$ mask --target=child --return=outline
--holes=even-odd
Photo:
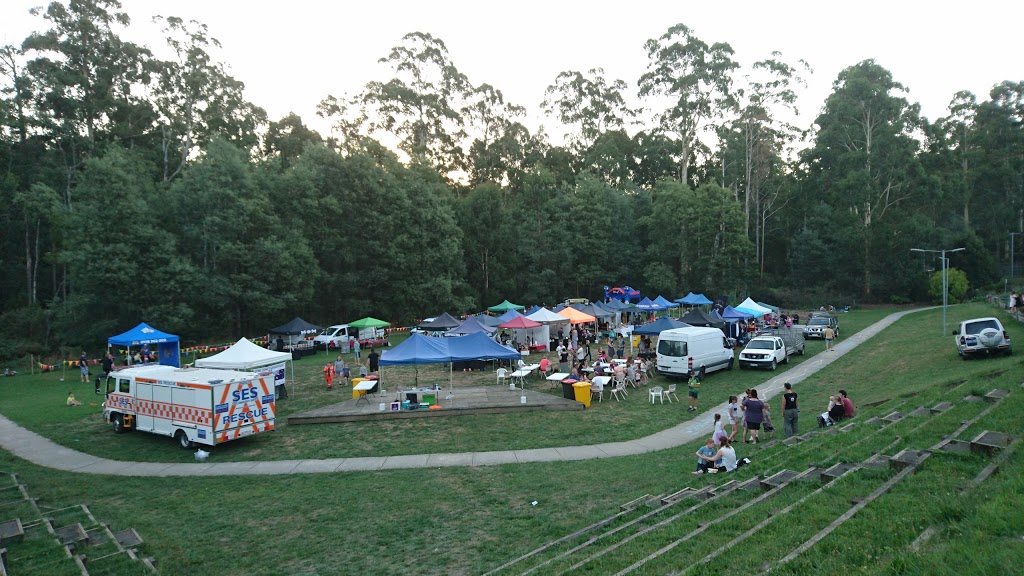
[[[332,389],[333,379],[335,374],[335,370],[333,362],[328,361],[328,362],[323,369],[325,380],[327,385],[327,389]]]
[[[772,423],[771,418],[769,406],[767,403],[765,403],[762,412],[763,418],[762,427],[765,433],[765,436],[774,439],[774,435],[775,429]]]
[[[366,365],[362,362],[359,363],[360,366],[359,369],[360,378],[366,378],[368,374],[368,370]]]
[[[73,391],[69,391],[69,394],[65,404],[68,406],[79,406],[83,403],[75,399]]]
[[[715,442],[713,438],[707,438],[705,445],[698,449],[696,453],[697,459],[697,469],[691,474],[696,475],[704,474],[704,472],[715,473],[717,472],[713,461],[708,461],[703,458],[706,457],[710,457],[716,454]]]
[[[690,371],[688,383],[688,404],[689,402],[688,411],[698,411],[698,399],[700,384],[700,380],[694,371]]]
[[[737,433],[740,416],[737,396],[733,395],[729,397],[726,412],[729,422],[733,428],[728,438],[731,442]]]

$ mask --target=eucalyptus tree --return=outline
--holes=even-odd
[[[679,179],[686,184],[690,182],[690,169],[694,154],[701,147],[700,136],[703,130],[712,128],[734,105],[732,72],[739,66],[733,59],[733,49],[726,43],[708,44],[695,36],[692,30],[683,24],[676,24],[660,37],[648,40],[645,45],[649,60],[648,68],[639,81],[639,96],[653,101],[651,107],[656,110],[659,128],[678,143],[677,161],[679,165]]]
[[[862,294],[871,295],[873,271],[885,269],[887,253],[874,249],[876,229],[895,218],[894,227],[899,221],[898,211],[921,190],[922,173],[918,155],[920,144],[916,137],[921,126],[918,105],[909,103],[903,94],[907,89],[894,80],[890,72],[870,59],[842,70],[833,85],[833,90],[816,122],[817,128],[812,147],[805,151],[803,159],[808,166],[810,189],[821,196],[807,198],[808,202],[825,201],[834,207],[855,214],[860,230],[836,228],[817,231],[822,234],[842,234],[860,237],[861,247],[858,254],[844,254],[845,261],[854,263],[862,272]]]
[[[465,122],[460,110],[472,87],[468,79],[454,64],[443,41],[427,33],[414,32],[404,35],[401,44],[392,48],[388,55],[378,61],[392,67],[395,77],[386,81],[373,81],[368,83],[361,95],[361,103],[367,107],[367,127],[370,133],[383,132],[393,134],[398,140],[398,147],[411,158],[423,161],[445,176],[464,167],[464,155],[462,144],[465,137]]]
[[[215,137],[220,137],[246,150],[251,150],[258,144],[257,129],[266,124],[266,113],[260,108],[247,101],[244,96],[244,83],[232,77],[223,63],[215,61],[209,51],[221,48],[220,42],[209,35],[208,26],[198,21],[185,21],[181,18],[156,16],[154,22],[162,24],[166,42],[174,56],[172,60],[157,63],[156,69],[157,81],[151,96],[159,115],[157,122],[159,130],[163,181],[168,182],[176,178],[195,156],[197,151],[203,148]]]
[[[800,114],[797,105],[797,89],[806,86],[804,74],[810,73],[810,67],[802,59],[792,65],[782,60],[780,52],[773,52],[769,58],[754,63],[750,72],[744,76],[744,86],[736,89],[737,115],[720,132],[720,153],[723,186],[734,185],[742,190],[740,197],[743,206],[746,234],[753,239],[756,257],[763,272],[765,256],[764,245],[769,220],[783,208],[789,200],[784,197],[786,179],[778,177],[786,170],[788,150],[800,136],[800,130],[791,122]],[[729,170],[730,164],[737,169]]]
[[[487,182],[516,187],[521,178],[532,141],[529,131],[518,119],[526,115],[525,108],[506,101],[501,91],[488,84],[483,84],[476,87],[468,94],[461,114],[474,137],[469,147],[466,160],[466,168],[471,185]]]
[[[56,147],[64,165],[63,199],[66,206],[71,207],[74,180],[83,160],[109,140],[110,119],[117,117],[126,109],[138,104],[140,87],[151,81],[147,63],[151,57],[149,50],[121,39],[117,31],[128,26],[131,21],[117,0],[75,0],[64,4],[54,1],[45,8],[33,8],[30,12],[49,22],[50,29],[30,34],[21,45],[28,59],[26,68],[33,90],[32,108],[35,125]]]
[[[593,68],[585,73],[577,71],[564,71],[558,74],[553,84],[547,87],[541,106],[547,115],[556,117],[561,123],[574,129],[570,137],[578,150],[586,149],[592,146],[605,131],[623,129],[636,113],[627,106],[623,94],[628,86],[623,80],[617,79],[608,81],[602,68]]]

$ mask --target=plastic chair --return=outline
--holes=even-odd
[[[603,397],[604,387],[601,385],[596,383],[591,385],[591,390],[592,398],[596,394],[599,400],[599,402],[603,402]]]
[[[613,397],[618,401],[620,400],[620,396],[624,398],[627,394],[626,393],[625,386],[624,382],[616,382],[614,387],[611,391]]]
[[[499,385],[504,383],[506,379],[507,370],[504,368],[500,368],[496,370],[497,382]]]
[[[662,386],[653,386],[649,391],[649,397],[650,403],[654,404],[655,397],[659,398],[662,404],[664,403],[664,394]]]
[[[637,381],[636,370],[634,367],[630,367],[628,372],[625,378],[626,385],[631,385],[635,388],[639,388]]]
[[[677,402],[679,399],[676,393],[676,384],[670,384],[667,390],[664,394],[668,399],[671,404],[673,398],[674,396]]]
[[[616,388],[621,387],[624,394],[626,390],[626,380],[625,376],[614,376],[614,380]]]

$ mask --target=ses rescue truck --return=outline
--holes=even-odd
[[[173,437],[182,448],[190,448],[193,444],[214,445],[274,429],[275,415],[274,377],[272,373],[263,375],[256,373],[214,369],[190,368],[181,369],[170,366],[144,366],[124,369],[110,374],[106,383],[106,398],[103,415],[117,433],[136,430]]]

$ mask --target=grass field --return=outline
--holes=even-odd
[[[289,385],[290,398],[279,403],[276,431],[214,448],[215,461],[349,457],[538,448],[628,440],[654,433],[696,416],[681,403],[650,406],[644,389],[620,402],[607,399],[584,412],[539,412],[316,425],[287,426],[287,416],[350,398],[350,391],[341,385],[327,391],[320,371],[329,357],[323,353],[295,362],[296,381]],[[180,450],[171,439],[147,434],[128,434],[115,437],[99,416],[101,397],[94,394],[92,383],[59,382],[60,373],[11,378],[0,389],[0,405],[8,407],[3,412],[20,424],[55,441],[98,456],[126,460],[162,462],[190,462],[192,454]],[[808,340],[805,356],[793,356],[789,365],[781,365],[776,373],[737,369],[710,374],[701,389],[701,405],[713,406],[776,374],[791,369],[825,349],[822,340]],[[445,366],[428,365],[417,367],[387,367],[383,374],[386,389],[411,386],[415,382],[448,386],[449,372]],[[887,315],[892,310],[864,310],[840,315],[842,337],[846,338]],[[496,386],[494,371],[454,373],[454,386]],[[561,396],[561,390],[538,378],[529,379],[529,388]],[[63,404],[69,390],[74,390],[77,398],[91,405],[69,410]],[[679,381],[681,399],[685,398],[685,382]],[[656,378],[654,384],[668,385],[665,378]],[[540,359],[536,353],[529,358],[535,363]],[[68,379],[78,375],[68,370]]]
[[[686,486],[722,482],[724,478],[690,476],[695,446],[630,457],[577,462],[274,477],[196,478],[115,478],[64,473],[39,468],[2,453],[0,469],[17,473],[41,503],[54,507],[84,502],[115,528],[133,526],[146,539],[145,553],[156,558],[162,574],[322,574],[480,574],[547,542],[617,512],[620,504],[646,494],[664,494]],[[941,310],[911,314],[799,386],[805,431],[835,389],[844,387],[859,406],[859,419],[951,399],[957,406],[948,413],[925,421],[910,418],[882,429],[861,425],[849,433],[820,436],[794,447],[774,446],[741,447],[739,455],[752,457],[753,465],[732,476],[739,479],[818,464],[861,460],[880,450],[889,454],[906,447],[925,448],[986,407],[983,403],[963,403],[963,396],[1000,387],[1013,391],[1006,401],[960,437],[969,438],[984,428],[1022,434],[1021,355],[964,362],[957,358],[950,335],[940,335]],[[1024,513],[1016,503],[1024,487],[1024,468],[1016,455],[967,499],[957,489],[986,465],[983,457],[936,454],[923,468],[792,563],[776,570],[783,574],[1011,574],[1017,569],[1024,542]],[[527,418],[473,417],[403,422],[392,426],[313,426],[267,435],[269,443],[216,452],[217,460],[388,454],[542,446],[633,437],[672,425],[688,416],[681,406],[652,406],[636,393],[626,403],[606,403],[586,412],[536,414]],[[60,405],[70,385],[17,378],[2,382],[0,412],[68,446],[122,459],[185,460],[169,440],[142,434],[116,435]],[[848,502],[879,485],[887,475],[870,473],[843,479],[822,498],[814,497],[713,563],[690,568],[689,574],[748,574],[766,562],[774,562],[848,506]],[[638,572],[655,575],[685,569],[765,515],[808,494],[809,488],[801,487],[714,526],[708,535]],[[613,573],[646,552],[722,512],[723,508],[710,509],[648,542],[638,541],[579,570],[595,574]],[[768,377],[765,373],[734,370],[709,376],[700,401],[707,406]],[[319,362],[299,363],[294,411],[325,403],[316,378]],[[843,338],[887,313],[868,310],[842,316]],[[962,318],[994,314],[993,308],[977,304],[950,308],[950,327]],[[926,527],[935,525],[938,534],[917,553],[908,546]],[[1012,322],[1011,337],[1024,342],[1024,328]],[[733,507],[745,495],[720,504]],[[808,352],[823,347],[812,341]]]

